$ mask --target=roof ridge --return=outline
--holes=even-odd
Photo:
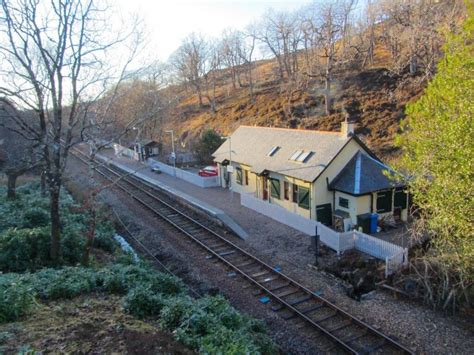
[[[272,129],[279,130],[296,131],[308,133],[318,133],[329,134],[342,135],[342,133],[337,131],[324,131],[320,130],[302,129],[297,129],[281,127],[277,127],[259,126],[244,125],[240,125],[239,128],[242,127],[255,128]]]

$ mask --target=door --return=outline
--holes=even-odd
[[[262,182],[263,200],[268,200],[268,177],[263,175]]]
[[[331,226],[332,224],[332,207],[330,203],[329,204],[325,204],[316,206],[316,220],[321,223],[327,226]]]

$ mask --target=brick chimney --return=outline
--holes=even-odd
[[[345,138],[354,135],[354,124],[353,122],[349,120],[349,115],[350,114],[346,113],[344,122],[341,123],[341,135]]]

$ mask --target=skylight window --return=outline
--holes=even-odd
[[[268,154],[269,157],[271,157],[276,154],[276,152],[281,148],[278,146],[274,146],[270,151]]]
[[[294,161],[298,160],[296,159],[304,152],[301,150],[297,150],[290,158],[290,160]]]
[[[306,163],[309,159],[314,153],[315,152],[309,151],[308,152],[304,152],[300,155],[298,156],[297,161],[299,162]]]

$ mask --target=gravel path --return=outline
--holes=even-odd
[[[429,354],[470,354],[474,352],[474,331],[472,319],[463,319],[459,317],[450,317],[431,310],[415,302],[397,299],[387,292],[377,291],[373,299],[359,302],[346,297],[342,282],[329,274],[312,269],[308,265],[314,260],[308,237],[288,227],[240,206],[238,194],[234,194],[232,206],[228,204],[229,191],[219,190],[223,192],[221,197],[215,197],[217,207],[222,209],[240,207],[231,216],[247,230],[250,236],[247,241],[229,237],[234,242],[271,264],[281,266],[284,273],[313,290],[321,290],[326,298],[385,333],[398,339],[418,353]],[[216,265],[205,259],[205,254],[193,244],[152,216],[123,194],[115,191],[103,193],[106,203],[121,209],[121,213],[127,221],[138,224],[144,232],[142,238],[155,241],[164,252],[186,268],[182,274],[201,285],[200,288],[209,290],[218,289],[227,296],[236,307],[266,321],[284,352],[291,353],[319,353],[328,345],[323,339],[300,325],[299,321],[285,322],[275,314],[259,303],[251,291],[241,292],[249,285],[242,280],[227,277],[223,265],[218,266],[224,272],[216,272]],[[70,165],[71,179],[76,184],[91,184],[84,176],[85,168]],[[175,188],[182,184],[171,177],[160,174],[159,180]],[[207,195],[207,189],[200,189],[191,185],[188,191],[184,188],[180,189],[199,198],[199,194]],[[218,205],[225,200],[228,206]]]

